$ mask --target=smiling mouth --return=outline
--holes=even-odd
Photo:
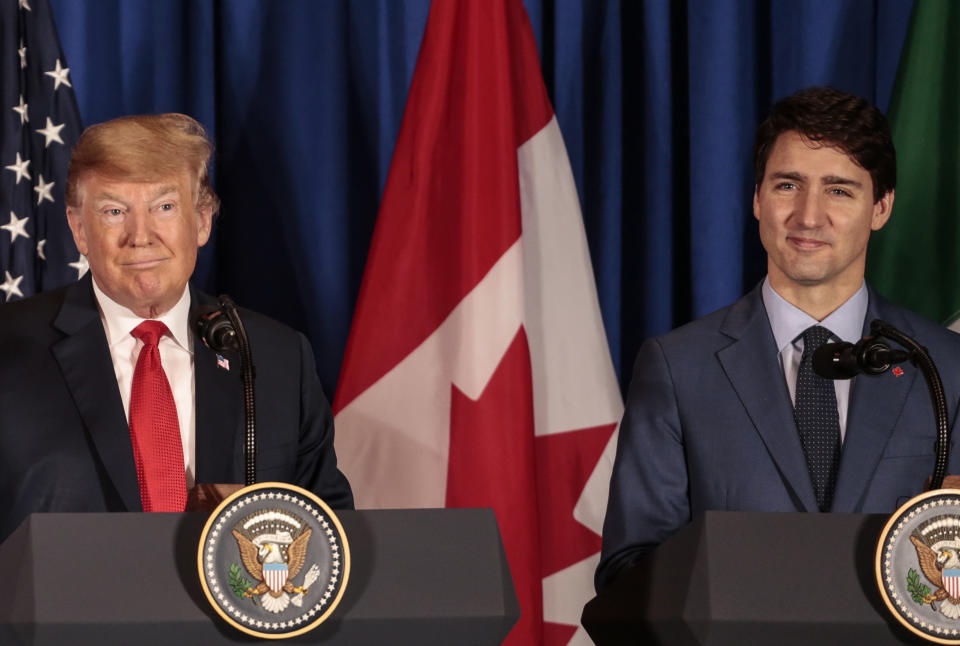
[[[158,258],[154,259],[146,259],[126,262],[121,264],[124,268],[141,269],[151,268],[169,259],[166,258]]]
[[[816,239],[788,236],[787,241],[800,250],[817,250],[829,246],[828,242]]]

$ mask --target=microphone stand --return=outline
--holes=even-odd
[[[925,379],[932,402],[937,430],[937,439],[935,443],[935,463],[928,489],[938,489],[942,488],[945,475],[949,460],[950,444],[947,403],[942,381],[935,365],[926,348],[884,321],[876,319],[871,322],[871,334],[889,339],[901,345],[909,351],[911,363],[920,369]],[[953,486],[960,484],[960,476],[950,476]]]
[[[244,487],[256,484],[256,464],[257,454],[255,396],[255,371],[249,339],[235,303],[227,294],[219,296],[220,309],[201,317],[197,322],[198,331],[207,345],[217,352],[231,350],[240,355],[241,377],[243,386],[245,430],[244,439]],[[211,511],[226,498],[241,488],[239,484],[197,484],[188,494],[186,511]]]
[[[256,483],[256,424],[255,401],[255,369],[253,364],[251,348],[245,328],[239,316],[236,305],[230,297],[224,294],[219,299],[221,306],[228,317],[236,333],[236,338],[241,361],[241,376],[243,384],[245,421],[244,451],[245,461],[244,475],[245,479],[245,487]]]

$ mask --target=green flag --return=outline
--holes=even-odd
[[[960,311],[960,111],[960,3],[949,0],[924,0],[915,3],[908,33],[900,61],[889,113],[897,155],[898,178],[892,217],[884,228],[872,235],[867,262],[867,278],[872,287],[891,300],[941,323],[953,322]]]

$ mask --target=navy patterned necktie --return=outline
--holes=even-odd
[[[830,380],[820,377],[813,371],[812,360],[815,350],[828,341],[832,335],[829,330],[821,326],[812,326],[802,333],[804,345],[796,382],[794,415],[818,506],[821,511],[829,511],[832,503],[839,465],[841,449],[839,418],[834,383]]]

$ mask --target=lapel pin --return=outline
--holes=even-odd
[[[903,369],[899,366],[897,366],[892,369],[892,373],[897,377],[901,377],[904,373]]]
[[[230,365],[229,360],[221,355],[222,354],[217,354],[217,364],[218,368],[226,371],[230,371]]]

